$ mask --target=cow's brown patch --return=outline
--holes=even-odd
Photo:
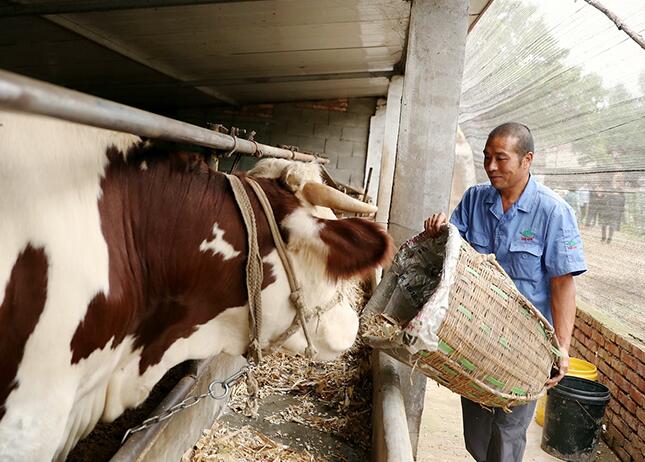
[[[19,386],[16,377],[17,371],[24,354],[25,345],[33,331],[43,311],[47,296],[47,282],[48,260],[43,248],[28,246],[20,253],[13,267],[0,309],[0,421],[6,413],[5,403],[11,391]]]
[[[391,259],[393,252],[392,238],[377,224],[360,218],[350,218],[341,220],[319,220],[325,224],[320,233],[320,238],[328,245],[327,273],[332,279],[347,278],[357,275],[364,275],[378,266],[386,263]]]
[[[139,170],[141,156],[135,153],[127,163],[118,153],[109,152],[110,163],[102,183],[102,196],[99,202],[102,231],[108,245],[110,289],[109,294],[99,294],[92,301],[71,342],[72,363],[76,363],[98,349],[104,348],[113,336],[112,349],[128,335],[133,335],[135,348],[142,347],[140,373],[159,362],[165,352],[176,340],[190,336],[198,326],[206,323],[228,308],[244,305],[247,300],[245,273],[247,246],[245,229],[227,179],[221,174],[210,171],[199,155],[183,153],[178,155],[161,154],[153,150],[146,153],[147,171]],[[298,200],[272,180],[260,180],[261,184],[274,206],[276,217],[279,221],[299,205]],[[228,261],[210,251],[202,252],[198,248],[204,239],[211,240],[214,222],[224,231],[223,238],[241,253]],[[256,215],[260,252],[264,257],[274,249],[266,220],[252,191],[247,187]],[[274,281],[271,268],[265,264],[263,288]]]

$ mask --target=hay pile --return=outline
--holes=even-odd
[[[299,403],[266,418],[270,423],[295,422],[337,436],[341,439],[366,449],[370,447],[371,431],[371,410],[372,388],[370,372],[369,349],[359,339],[351,349],[336,361],[327,363],[317,363],[303,357],[279,352],[265,359],[255,371],[259,386],[259,399],[274,394],[290,395],[296,397]],[[244,413],[247,398],[246,385],[242,382],[233,390],[229,406],[234,412]],[[320,404],[330,412],[320,412]]]
[[[335,362],[317,363],[304,357],[278,352],[266,358],[254,371],[259,386],[258,397],[260,401],[271,395],[289,395],[298,401],[298,405],[291,405],[280,411],[263,418],[273,424],[292,422],[330,434],[369,453],[371,436],[372,385],[370,367],[370,348],[360,339],[366,328],[365,319],[361,316],[361,325],[355,345]],[[238,462],[256,460],[295,461],[326,461],[316,457],[306,450],[297,451],[276,442],[267,436],[247,426],[237,430],[232,430],[222,423],[217,421],[212,428],[204,431],[204,435],[183,460],[197,462],[207,461]],[[248,396],[246,385],[243,381],[233,388],[228,406],[235,413],[244,414]],[[359,305],[361,309],[366,301],[364,296]]]
[[[265,435],[247,426],[235,430],[222,423],[216,421],[211,430],[203,430],[202,436],[195,446],[182,457],[181,462],[254,462],[258,461],[265,462],[326,462],[321,459],[315,457],[305,450],[298,451],[276,442]]]

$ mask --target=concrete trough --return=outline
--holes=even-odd
[[[132,434],[109,462],[155,462],[163,460],[179,461],[186,450],[192,447],[204,428],[210,428],[216,418],[222,413],[227,402],[228,396],[224,399],[217,400],[207,397],[190,407],[175,414],[170,418],[139,432]],[[162,401],[151,414],[155,416],[188,397],[207,393],[209,384],[215,380],[223,380],[231,376],[247,364],[245,357],[220,354],[209,359],[200,361],[192,361],[188,372]]]

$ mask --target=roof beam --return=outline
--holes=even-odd
[[[43,18],[77,34],[89,40],[132,60],[153,70],[176,80],[181,84],[187,81],[195,80],[193,76],[186,74],[182,71],[160,61],[153,56],[148,55],[142,51],[134,48],[126,42],[112,35],[97,31],[89,27],[78,21],[72,16],[45,15]],[[239,105],[235,100],[213,88],[196,85],[190,85],[199,91],[213,98],[234,106]]]
[[[157,8],[214,4],[220,4],[250,2],[259,0],[78,0],[73,2],[67,1],[62,2],[56,1],[29,4],[21,3],[0,6],[0,17],[34,16],[101,12],[121,10],[136,9]]]
[[[85,83],[89,87],[134,87],[142,85],[157,87],[192,86],[195,87],[208,87],[213,86],[217,87],[243,85],[301,82],[318,81],[341,80],[378,78],[390,78],[395,74],[394,70],[381,70],[377,71],[363,71],[298,75],[267,76],[219,78],[152,83],[142,82],[130,82],[108,81],[95,82]],[[76,82],[67,82],[67,85],[74,85]]]

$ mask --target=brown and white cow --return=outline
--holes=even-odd
[[[186,154],[170,155],[142,142],[138,137],[30,115],[0,112],[0,460],[41,461],[64,458],[71,448],[101,420],[112,421],[126,409],[139,405],[167,370],[186,359],[205,358],[221,352],[237,355],[247,352],[249,331],[245,271],[247,245],[245,228],[225,176],[209,170],[201,158]],[[376,224],[360,219],[330,220],[316,217],[314,206],[301,198],[302,167],[289,170],[288,163],[276,162],[259,168],[257,180],[269,198],[309,306],[322,305],[332,299],[343,281],[377,267],[391,252],[391,239]],[[259,246],[264,266],[262,345],[266,345],[288,328],[294,317],[287,278],[255,195],[248,192],[256,213]],[[319,359],[334,359],[353,344],[359,322],[355,312],[344,299],[309,326]],[[289,351],[302,352],[307,344],[301,331],[283,344]]]

